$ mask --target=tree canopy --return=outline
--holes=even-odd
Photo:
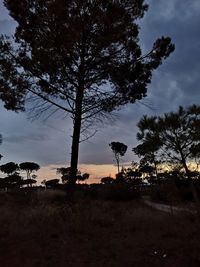
[[[160,162],[161,164],[160,149],[160,148],[162,144],[161,140],[159,137],[159,130],[157,129],[156,118],[157,117],[148,117],[145,115],[139,122],[137,125],[139,129],[139,131],[137,134],[137,138],[141,143],[135,147],[133,148],[133,152],[142,159],[140,161],[141,166],[150,165],[148,164],[152,165],[153,163],[153,167],[155,171],[156,177],[157,175],[157,167]]]
[[[15,34],[10,38],[4,35],[0,36],[0,99],[4,102],[6,110],[25,111],[25,104],[29,101],[37,114],[48,113],[47,117],[56,112],[61,110],[71,115],[74,124],[72,144],[70,179],[74,184],[77,170],[80,135],[83,123],[91,123],[96,119],[102,118],[115,109],[128,103],[132,103],[145,97],[147,93],[147,86],[151,81],[152,73],[169,55],[175,49],[169,37],[162,37],[156,40],[149,52],[143,55],[139,43],[139,28],[137,23],[144,15],[148,8],[143,0],[130,0],[126,1],[100,0],[51,0],[47,1],[39,0],[34,1],[22,0],[3,0],[10,15],[17,23]]]
[[[190,175],[190,172],[188,168],[188,165],[191,160],[198,162],[200,157],[200,133],[200,106],[194,105],[184,109],[180,105],[178,112],[173,112],[167,113],[162,116],[152,117],[143,117],[138,124],[139,130],[138,135],[138,139],[142,141],[142,143],[133,149],[137,155],[142,156],[148,156],[152,154],[155,160],[156,155],[162,157],[162,160],[169,163],[181,165],[189,179]]]
[[[26,181],[23,181],[23,184],[30,185],[34,184],[38,181],[34,180],[38,177],[36,175],[32,175],[32,178],[31,175],[34,171],[38,171],[40,168],[40,167],[37,163],[33,162],[24,162],[19,164],[19,167],[21,170],[26,172],[27,177]]]
[[[27,179],[31,179],[31,173],[35,171],[37,171],[41,168],[40,167],[37,163],[33,162],[22,162],[24,163],[20,163],[19,166],[20,169],[26,171],[27,175]]]
[[[4,173],[10,175],[18,170],[19,168],[18,164],[17,164],[13,162],[9,162],[0,166],[0,170]]]
[[[67,168],[65,167],[60,167],[62,168],[57,168],[57,174],[61,174],[61,179],[63,183],[68,183],[69,185],[70,181],[70,169],[72,168],[68,167]],[[89,179],[90,174],[86,173],[81,174],[81,171],[77,170],[76,175],[76,180],[80,182],[84,181],[88,179]]]
[[[101,178],[101,183],[104,184],[113,184],[115,181],[115,179],[109,176],[107,177],[105,177]]]

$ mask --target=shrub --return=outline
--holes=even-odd
[[[120,184],[120,183],[118,184],[107,184],[102,186],[100,192],[99,190],[99,194],[100,198],[102,198],[106,200],[125,201],[126,201],[138,198],[140,197],[140,193],[136,190],[125,184]]]
[[[168,182],[168,183],[157,185],[154,186],[151,191],[150,196],[153,201],[160,202],[170,203],[173,202],[179,202],[180,200],[180,194],[178,189],[174,183],[172,182]]]

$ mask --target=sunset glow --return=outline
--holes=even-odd
[[[90,174],[90,178],[85,182],[90,183],[99,183],[101,178],[108,176],[115,178],[115,174],[117,173],[117,169],[116,166],[109,164],[98,165],[92,164],[80,164],[79,169],[82,173],[85,173],[86,172]],[[44,179],[48,180],[58,178],[60,179],[60,177],[57,173],[56,175],[56,169],[64,166],[62,165],[46,165],[48,166],[41,167],[41,168],[37,173],[38,177],[37,182],[38,180],[38,186]]]

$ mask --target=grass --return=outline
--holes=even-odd
[[[0,194],[0,266],[5,267],[31,267],[35,266],[52,267],[80,267],[84,266],[99,267],[135,267],[161,267],[189,267],[200,266],[200,257],[199,253],[200,247],[200,229],[199,222],[195,216],[186,214],[174,215],[167,214],[153,210],[143,205],[139,200],[119,202],[85,199],[69,204],[64,201],[65,197],[63,193],[59,191],[46,191],[31,196],[25,196]]]

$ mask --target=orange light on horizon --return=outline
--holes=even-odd
[[[109,177],[115,178],[115,176],[117,172],[117,167],[111,164],[104,164],[100,165],[96,164],[80,164],[79,166],[79,170],[83,173],[89,173],[90,175],[89,179],[85,182],[89,184],[92,183],[100,183],[100,179],[104,177],[111,176]],[[64,166],[64,164],[53,164],[42,167],[37,173],[38,177],[37,182],[38,180],[38,186],[44,180],[48,180],[57,178],[61,180],[60,175],[56,173],[56,169]],[[193,169],[194,171],[195,164],[190,162],[189,166],[191,170]],[[165,166],[166,167],[162,166],[163,171],[164,170],[169,170],[169,167]],[[131,163],[126,162],[128,163],[123,164],[126,166],[131,166]],[[200,170],[200,165],[199,167],[199,172]]]
[[[90,183],[99,183],[101,178],[108,176],[115,178],[115,174],[117,173],[117,167],[111,164],[104,164],[100,165],[92,164],[80,164],[79,167],[81,173],[89,173],[90,175],[89,179],[85,182]],[[64,166],[63,165],[59,164],[56,165],[52,164],[53,165],[49,165],[42,167],[41,168],[37,173],[38,177],[38,184],[42,183],[41,182],[41,181],[45,180],[56,179],[54,178],[60,179],[60,175],[58,174],[56,174],[56,169]]]

